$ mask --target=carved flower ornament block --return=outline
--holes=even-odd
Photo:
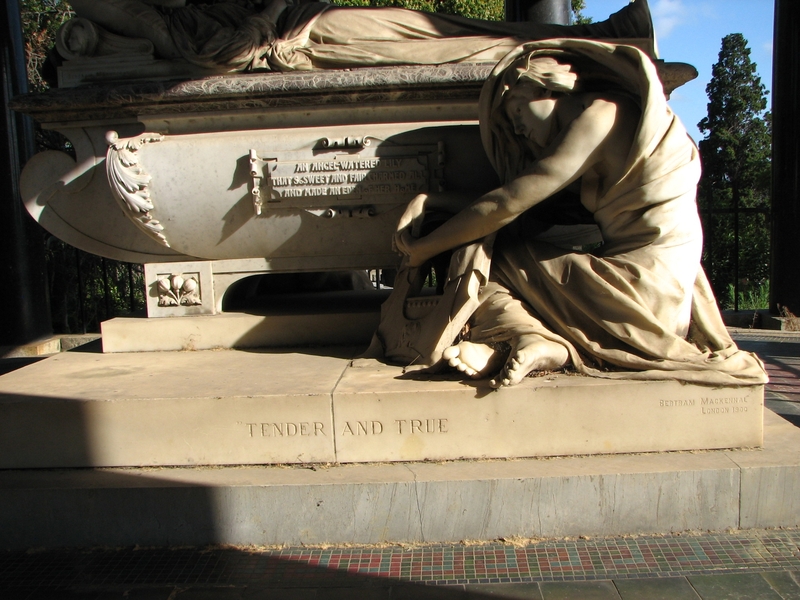
[[[158,305],[163,307],[174,306],[194,306],[203,304],[200,296],[199,277],[199,273],[190,275],[182,274],[174,274],[159,277],[156,283],[159,298]]]

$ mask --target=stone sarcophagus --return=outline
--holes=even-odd
[[[80,249],[109,258],[145,264],[147,311],[150,317],[221,314],[231,286],[251,276],[267,273],[359,271],[397,267],[401,257],[392,250],[392,234],[406,204],[419,193],[452,190],[475,197],[497,185],[498,179],[483,151],[477,120],[477,100],[491,63],[436,66],[381,67],[338,71],[215,75],[170,81],[99,82],[17,98],[13,107],[65,136],[75,155],[51,150],[35,155],[22,173],[22,197],[30,214],[53,235]],[[380,297],[374,299],[358,343],[375,327]],[[113,335],[106,331],[107,349],[114,349]],[[216,340],[207,344],[226,346],[235,342]],[[149,349],[184,347],[184,340],[171,345]],[[259,337],[253,345],[274,343]]]
[[[33,116],[46,127],[61,132],[69,141],[76,156],[50,150],[36,155],[24,168],[21,191],[28,210],[51,233],[81,249],[114,259],[151,263],[194,260],[263,259],[263,271],[312,271],[393,267],[400,259],[391,249],[391,237],[403,207],[418,193],[455,190],[475,197],[497,185],[497,178],[483,152],[477,125],[477,97],[491,65],[463,64],[437,67],[394,67],[284,74],[277,73],[219,76],[190,81],[104,84],[65,89],[17,99],[14,108]]]

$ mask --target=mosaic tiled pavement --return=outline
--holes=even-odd
[[[723,534],[652,536],[529,542],[525,544],[448,545],[333,548],[242,549],[232,548],[188,549],[139,549],[0,553],[0,598],[47,598],[270,598],[459,598],[504,597],[533,598],[655,598],[637,593],[643,588],[676,587],[682,582],[688,598],[800,598],[800,530],[734,532]],[[739,591],[759,585],[765,595],[738,596],[703,594],[701,589],[717,587],[732,580]],[[682,599],[675,588],[665,597]],[[568,589],[579,595],[563,596]]]
[[[765,393],[765,405],[797,426],[800,426],[800,332],[791,332],[756,330],[739,330],[732,330],[732,335],[740,348],[756,353],[764,361],[770,380]]]

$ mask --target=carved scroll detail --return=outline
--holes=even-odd
[[[170,247],[163,232],[163,226],[149,213],[154,207],[150,197],[149,184],[152,178],[139,163],[138,151],[144,144],[163,141],[164,136],[156,133],[144,133],[136,137],[120,139],[116,132],[110,131],[106,137],[109,147],[106,159],[106,168],[109,184],[114,196],[120,204],[126,215],[150,237],[166,247]]]

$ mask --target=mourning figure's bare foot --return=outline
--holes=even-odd
[[[447,348],[443,353],[443,357],[451,367],[455,368],[472,378],[478,379],[486,377],[497,369],[504,359],[504,355],[486,344],[480,344],[465,341]]]
[[[560,368],[565,366],[569,360],[569,355],[565,346],[534,334],[528,334],[518,338],[501,371],[490,383],[492,387],[497,388],[515,385],[533,371],[551,370]]]

